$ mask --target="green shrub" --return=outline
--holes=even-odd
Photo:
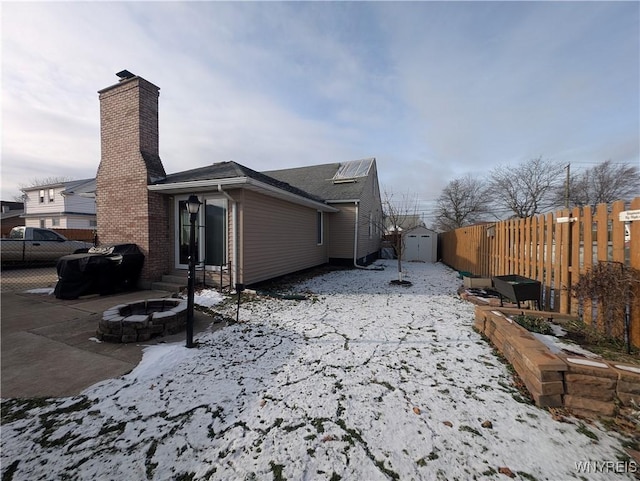
[[[553,335],[553,330],[550,323],[546,320],[542,318],[529,315],[519,314],[513,318],[515,322],[529,331],[541,334],[549,335]]]

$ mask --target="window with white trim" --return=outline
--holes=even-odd
[[[49,202],[54,202],[55,200],[55,191],[52,187],[50,190],[49,188]]]

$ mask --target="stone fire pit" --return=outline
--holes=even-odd
[[[120,343],[125,343],[147,341],[154,335],[168,335],[176,333],[185,328],[187,315],[187,300],[168,298],[170,299],[156,299],[144,300],[115,306],[104,312],[97,331],[97,338],[102,341]]]

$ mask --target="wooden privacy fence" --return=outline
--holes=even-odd
[[[523,219],[512,219],[490,224],[474,225],[439,234],[440,258],[446,264],[460,271],[465,271],[484,277],[515,274],[541,281],[543,309],[568,314],[581,315],[586,323],[593,323],[598,311],[592,306],[579,305],[578,300],[571,297],[569,290],[592,266],[600,262],[615,262],[640,271],[640,211],[640,196],[627,203],[621,201],[589,207],[567,209]],[[634,345],[640,347],[640,286],[634,284],[636,302],[630,306],[631,340]],[[638,219],[629,222],[620,219]]]
[[[59,233],[65,237],[70,240],[74,240],[87,242],[94,243],[97,234],[94,229],[52,229]]]

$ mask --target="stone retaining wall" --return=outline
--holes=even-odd
[[[609,416],[615,415],[618,403],[623,406],[640,406],[640,366],[634,366],[621,363],[589,359],[572,355],[556,355],[524,328],[508,318],[509,313],[516,314],[523,310],[499,309],[488,307],[476,306],[474,326],[479,332],[483,333],[511,364],[519,375],[538,406],[545,407],[565,407],[577,414],[588,416],[600,415]],[[540,316],[540,310],[531,312]],[[551,317],[558,314],[546,313]]]
[[[121,343],[148,341],[153,335],[168,335],[176,333],[185,328],[187,315],[187,301],[176,299],[151,299],[146,301],[137,301],[132,303],[117,305],[104,312],[96,333],[98,340]]]

